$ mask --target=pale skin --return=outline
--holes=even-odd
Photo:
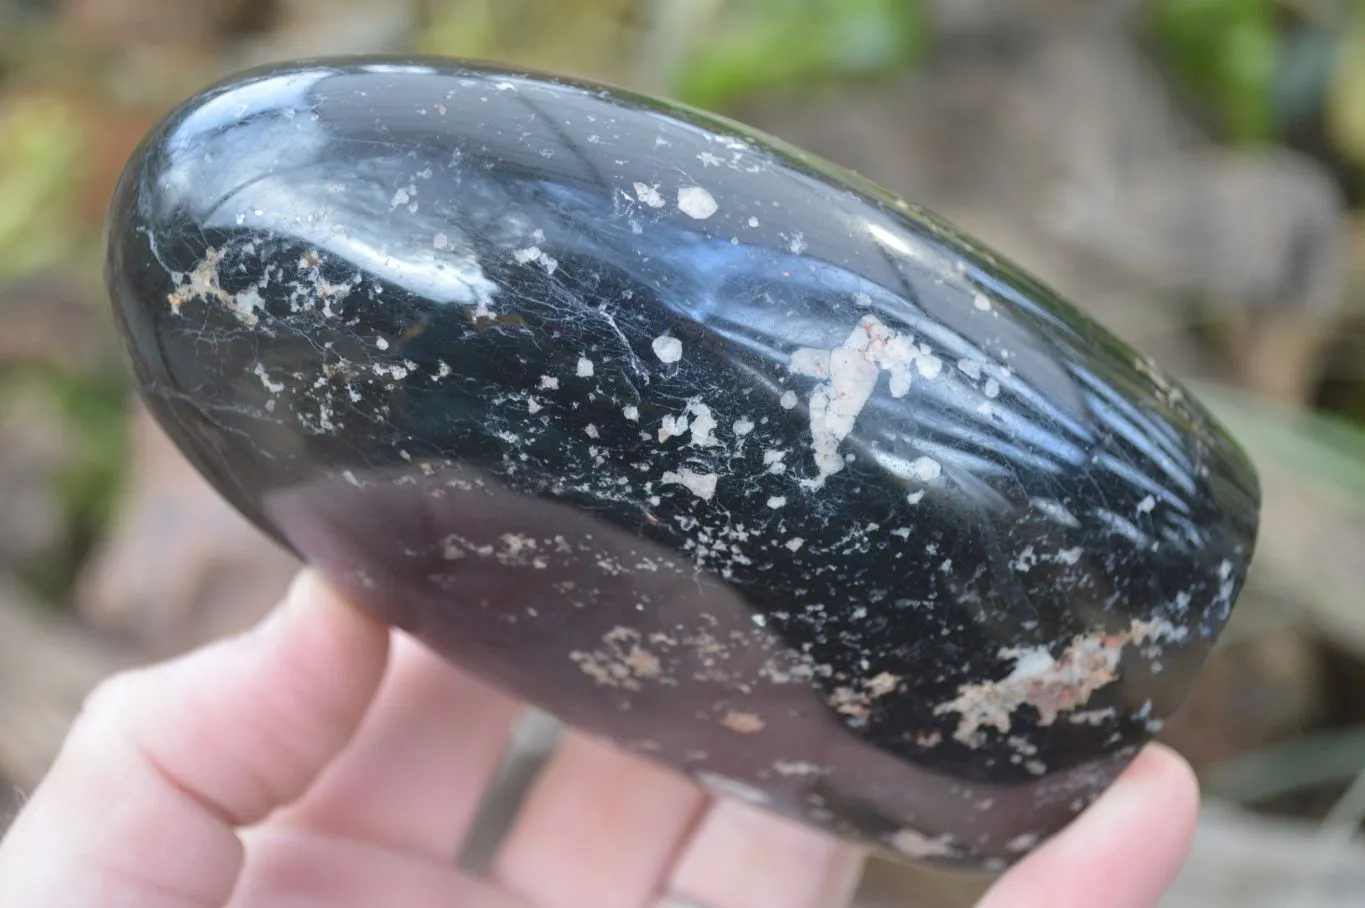
[[[520,705],[367,617],[304,572],[271,618],[254,630],[169,662],[113,678],[92,695],[47,778],[31,796],[0,845],[0,908],[375,908],[655,908],[671,900],[713,908],[841,908],[849,903],[864,858],[859,850],[753,808],[710,798],[670,772],[572,734],[539,779],[486,878],[473,879],[456,871],[456,856],[504,749]],[[1189,850],[1197,812],[1198,790],[1188,765],[1171,751],[1154,745],[1077,822],[999,879],[978,908],[1145,908],[1156,904]]]

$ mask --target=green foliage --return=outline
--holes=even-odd
[[[914,61],[922,51],[930,26],[922,3],[913,0],[729,0],[687,50],[675,93],[683,100],[705,107],[721,107],[743,93],[790,83],[830,77],[868,75],[887,71]]]
[[[13,101],[7,110],[0,108],[0,280],[56,265],[72,254],[82,233],[76,208],[77,197],[86,179],[86,136],[74,109],[53,99],[36,96]]]
[[[1195,391],[1237,438],[1280,463],[1293,465],[1295,471],[1305,482],[1330,491],[1335,502],[1365,515],[1365,429],[1353,422],[1323,412],[1285,407],[1224,385],[1196,384]]]
[[[625,80],[629,74],[630,49],[638,0],[434,0],[430,7],[430,23],[417,40],[416,50],[464,58],[494,60],[503,63],[617,81]]]
[[[1153,0],[1149,9],[1149,24],[1165,63],[1177,83],[1210,105],[1228,139],[1243,142],[1268,141],[1274,134],[1276,121],[1272,96],[1280,53],[1276,0]]]
[[[929,24],[923,0],[441,0],[433,6],[433,19],[419,41],[418,49],[450,55],[492,59],[601,77],[673,96],[703,107],[719,108],[749,92],[794,83],[885,72],[916,60],[928,35]]]
[[[1327,120],[1332,139],[1343,155],[1358,166],[1365,166],[1365,3],[1354,4],[1352,20],[1344,32],[1345,36],[1336,59],[1327,101]]]
[[[51,480],[62,511],[62,545],[23,567],[21,577],[42,598],[56,600],[65,593],[94,543],[105,535],[115,515],[128,467],[127,427],[128,384],[121,377],[104,374],[77,374],[52,367],[0,374],[0,403],[34,393],[50,407],[54,418],[70,433],[71,442]]]

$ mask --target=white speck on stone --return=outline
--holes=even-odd
[[[683,468],[677,472],[668,471],[663,474],[661,481],[666,484],[681,484],[699,498],[709,501],[714,495],[718,481],[717,475],[713,473],[701,474],[687,468]]]
[[[1080,524],[1073,514],[1058,501],[1050,499],[1032,498],[1029,503],[1031,507],[1047,518],[1058,524],[1071,528],[1078,528]]]
[[[957,368],[970,379],[975,380],[979,379],[981,375],[981,364],[974,360],[965,358],[959,360],[957,364]]]
[[[595,369],[593,361],[584,357],[580,357],[577,363],[576,374],[579,377],[591,377],[595,374]]]
[[[600,437],[596,425],[589,423],[585,429],[585,433],[591,438],[595,439]]]
[[[795,407],[798,401],[797,394],[793,391],[787,390],[780,399],[780,405],[785,409],[789,410]]]
[[[515,260],[520,264],[527,264],[531,262],[538,262],[545,270],[547,274],[552,275],[558,267],[558,260],[545,253],[537,245],[516,251],[513,254]]]
[[[227,301],[229,306],[240,321],[247,324],[254,324],[259,318],[256,313],[264,310],[265,302],[259,291],[259,287],[253,285],[235,294],[230,295]]]
[[[709,218],[718,211],[718,205],[711,193],[703,187],[697,186],[681,187],[677,194],[677,206],[682,212],[695,219],[702,220]]]
[[[983,388],[983,392],[987,398],[996,399],[1000,392],[1000,387],[997,381],[993,378],[988,378],[985,383]]]
[[[925,456],[918,458],[910,464],[910,476],[914,479],[921,482],[931,482],[938,479],[942,473],[941,464],[933,458]]]
[[[985,729],[993,728],[1002,734],[1010,734],[1014,710],[1026,704],[1038,712],[1037,725],[1051,726],[1062,713],[1075,713],[1097,690],[1119,680],[1118,666],[1125,646],[1153,644],[1166,640],[1180,640],[1188,635],[1188,629],[1176,627],[1164,619],[1134,620],[1128,630],[1116,633],[1101,629],[1074,636],[1061,656],[1053,656],[1049,646],[1001,648],[997,657],[1014,661],[1013,670],[1003,678],[959,686],[957,699],[937,705],[933,714],[959,713],[960,723],[953,737],[970,747],[980,747],[985,741]]]
[[[760,223],[757,217],[752,216],[748,218],[747,224],[751,228],[757,228]]]
[[[272,394],[276,394],[284,389],[284,383],[271,380],[267,371],[262,364],[257,363],[255,367],[254,372],[260,379],[265,388]]]
[[[556,390],[559,388],[559,378],[547,375],[540,376],[539,386],[541,389]]]
[[[793,760],[775,760],[772,765],[774,771],[785,777],[797,777],[817,775],[822,775],[827,772],[818,765],[809,761]]]
[[[665,201],[657,188],[648,184],[641,182],[636,182],[633,184],[638,200],[653,208],[660,208],[665,205]]]
[[[682,358],[683,346],[680,339],[667,335],[662,335],[657,337],[652,341],[651,346],[657,358],[664,363],[673,363],[678,361]]]
[[[941,374],[943,365],[940,359],[931,355],[921,355],[916,358],[915,362],[917,370],[922,377],[928,380],[932,380],[937,378]],[[903,396],[903,392],[901,395],[895,395],[893,390],[893,396]]]
[[[1154,510],[1156,503],[1155,497],[1149,494],[1145,498],[1141,500],[1137,506],[1137,511],[1142,514],[1149,513]]]
[[[384,337],[378,337],[375,342],[375,346],[381,351],[389,349],[389,342]]]
[[[410,200],[409,190],[405,188],[401,188],[396,191],[391,200],[391,208],[396,208],[400,206],[409,204]]]
[[[690,444],[701,447],[709,447],[719,444],[719,440],[714,437],[714,430],[718,425],[710,408],[698,399],[691,399],[688,404],[688,412],[692,415]]]
[[[767,507],[774,509],[779,509],[785,506],[787,502],[786,498],[781,496],[772,496],[767,501]]]
[[[828,378],[831,364],[831,351],[811,348],[799,348],[791,354],[790,368],[795,372],[802,375],[818,378],[822,380]]]
[[[905,856],[916,859],[923,859],[939,857],[951,857],[955,855],[951,836],[944,834],[932,839],[919,832],[909,829],[902,829],[889,839],[891,846]]]
[[[854,304],[862,308],[867,308],[872,306],[873,301],[870,295],[865,292],[858,292],[853,295],[853,300]]]
[[[907,495],[907,502],[912,505],[916,505],[920,503],[925,496],[925,491],[921,489]]]
[[[800,537],[794,537],[785,543],[786,548],[787,548],[793,552],[800,550],[804,544],[804,539]]]
[[[789,243],[789,250],[794,255],[800,255],[809,247],[803,234],[799,232],[795,232],[792,236]]]
[[[987,295],[979,291],[974,296],[974,305],[978,310],[987,311],[991,311],[992,303]]]
[[[701,152],[696,156],[699,161],[701,161],[704,167],[719,166],[723,163],[721,157],[709,152]]]
[[[434,248],[438,250],[443,250],[448,248],[449,244],[449,240],[446,234],[442,233],[436,233],[433,237],[432,243]]]
[[[911,387],[911,365],[922,357],[909,336],[894,331],[874,316],[869,315],[862,318],[841,346],[829,351],[812,351],[807,348],[799,349],[792,354],[792,367],[797,373],[823,379],[810,394],[810,416],[812,443],[818,475],[809,485],[818,489],[827,477],[843,469],[844,459],[839,452],[839,446],[852,430],[858,416],[870,398],[882,369],[890,373],[889,389],[893,397],[903,397]],[[941,361],[931,357],[934,365],[920,367],[921,373],[937,374],[941,369]],[[821,354],[828,352],[828,365]]]
[[[671,437],[679,436],[687,432],[690,424],[685,414],[676,416],[669,414],[662,417],[661,426],[657,434],[658,441],[662,443]]]
[[[752,432],[755,427],[755,423],[747,418],[742,417],[734,422],[732,428],[735,435],[742,437]]]
[[[625,419],[632,421],[639,421],[639,412],[637,407],[633,405],[628,405],[621,410]]]

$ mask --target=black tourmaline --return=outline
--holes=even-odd
[[[851,174],[735,124],[655,100],[565,79],[438,60],[353,59],[292,64],[245,74],[192,98],[149,136],[128,167],[113,205],[107,279],[143,394],[164,427],[228,500],[362,603],[453,659],[589,732],[676,767],[706,785],[911,858],[998,868],[1059,829],[1108,784],[1178,705],[1227,618],[1249,566],[1258,521],[1258,481],[1241,450],[1177,382],[1020,270],[933,217]]]

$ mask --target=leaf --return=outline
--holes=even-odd
[[[1177,83],[1212,106],[1223,132],[1234,141],[1251,143],[1272,139],[1274,131],[1273,89],[1277,73],[1279,47],[1274,0],[1156,0],[1149,12],[1149,26]]]
[[[918,57],[928,32],[926,14],[919,0],[731,0],[687,54],[675,92],[684,101],[706,107],[721,107],[739,95],[793,82],[835,76],[870,75],[903,65]]]
[[[1358,165],[1365,166],[1365,11],[1358,11],[1339,49],[1326,100],[1326,118],[1328,131],[1336,148],[1347,158]]]
[[[1365,430],[1352,422],[1322,412],[1289,408],[1225,386],[1199,385],[1199,396],[1238,439],[1259,456],[1293,468],[1303,482],[1331,494],[1337,503],[1365,514]]]
[[[26,274],[57,264],[73,255],[82,234],[77,208],[89,165],[87,136],[75,107],[53,98],[36,94],[13,99],[6,108],[0,108],[0,279]]]

